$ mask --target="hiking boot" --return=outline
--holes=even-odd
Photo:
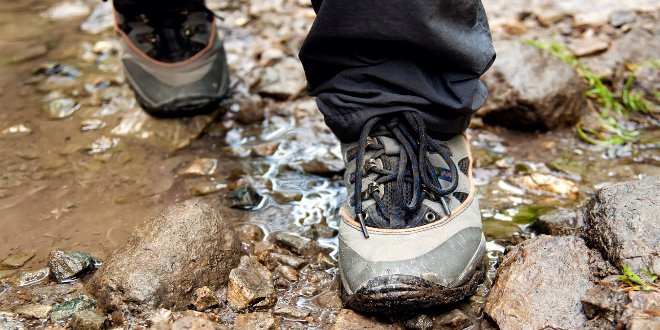
[[[125,0],[119,1],[115,0],[115,30],[119,34],[122,47],[122,61],[125,73],[140,105],[149,113],[156,116],[167,117],[191,115],[217,109],[219,103],[228,91],[229,78],[224,47],[218,36],[215,16],[201,0],[181,1],[181,3],[149,1]]]
[[[484,277],[483,259],[485,251],[485,240],[482,230],[481,217],[472,177],[472,160],[466,135],[459,135],[445,141],[428,138],[422,119],[416,113],[408,112],[394,118],[374,118],[364,126],[359,142],[342,146],[346,164],[345,178],[348,194],[339,227],[339,267],[344,305],[352,309],[367,312],[397,312],[406,313],[459,301],[473,294]]]

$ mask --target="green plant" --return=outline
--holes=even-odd
[[[586,142],[597,145],[617,145],[636,140],[640,132],[625,128],[625,123],[633,112],[648,113],[653,105],[644,98],[642,94],[631,91],[635,77],[636,68],[629,66],[630,73],[620,93],[614,91],[604,83],[601,77],[588,70],[570,51],[563,43],[555,42],[525,40],[526,43],[532,46],[549,52],[558,58],[574,67],[579,75],[585,80],[589,88],[585,91],[585,95],[599,104],[598,118],[591,127],[582,122],[576,125],[577,135]],[[647,65],[653,67],[660,67],[660,60],[645,61],[642,65]]]
[[[630,287],[634,290],[650,291],[654,291],[654,283],[657,279],[657,275],[653,275],[647,270],[642,270],[647,276],[649,278],[648,281],[644,281],[640,276],[633,271],[627,266],[623,264],[622,269],[622,273],[619,277],[619,281]]]

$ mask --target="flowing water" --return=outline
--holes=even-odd
[[[341,163],[337,141],[326,128],[310,97],[268,98],[255,101],[254,88],[259,66],[271,66],[263,52],[279,44],[281,56],[293,57],[314,15],[310,7],[291,5],[300,21],[278,28],[283,36],[272,42],[273,23],[267,21],[244,25],[242,11],[224,3],[219,4],[227,13],[223,27],[234,81],[231,94],[217,113],[188,119],[157,120],[142,113],[122,75],[114,33],[106,29],[98,34],[83,33],[79,28],[90,12],[75,6],[51,11],[54,0],[27,0],[18,2],[0,1],[0,168],[0,258],[21,254],[35,255],[19,270],[23,272],[44,267],[49,252],[54,249],[86,251],[103,260],[124,242],[137,224],[161,212],[167,205],[196,196],[222,208],[239,233],[266,240],[275,232],[287,232],[319,242],[327,268],[302,270],[298,284],[278,286],[279,302],[313,310],[311,317],[302,317],[308,326],[323,326],[329,316],[318,298],[329,292],[336,292],[336,231],[339,211],[345,192],[340,177]],[[488,243],[489,278],[506,246],[536,235],[532,224],[540,215],[556,209],[576,206],[601,182],[625,180],[659,173],[658,132],[643,131],[646,143],[610,149],[597,148],[578,141],[571,130],[540,134],[518,133],[498,128],[487,127],[469,130],[477,167],[475,174]],[[11,293],[15,283],[8,279],[0,285],[0,311],[19,304],[21,300]],[[255,201],[242,209],[229,207],[243,187],[254,187]],[[107,25],[107,15],[102,15],[85,30]],[[294,316],[283,315],[283,322],[303,322]],[[487,292],[488,280],[473,301]],[[243,244],[247,253],[253,253],[251,241]],[[4,271],[3,277],[16,276],[15,271]]]

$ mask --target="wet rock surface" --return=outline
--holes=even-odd
[[[584,86],[581,79],[572,67],[547,52],[542,51],[520,41],[496,41],[494,44],[499,56],[484,78],[484,82],[489,89],[489,98],[484,106],[479,112],[483,118],[484,122],[502,125],[512,128],[530,131],[554,129],[575,124],[586,104],[583,94]]]
[[[72,317],[70,325],[73,330],[100,330],[104,329],[107,321],[106,317],[94,311],[88,310],[84,310],[75,313]]]
[[[539,217],[539,220],[534,225],[540,233],[556,236],[561,236],[572,235],[579,236],[582,234],[585,225],[582,213],[571,210],[561,210],[557,212]]]
[[[97,302],[93,299],[87,296],[82,295],[82,296],[77,297],[63,302],[54,307],[51,312],[50,319],[53,323],[60,323],[68,321],[77,313],[83,311],[92,310],[97,306]]]
[[[582,310],[580,299],[587,289],[594,287],[594,279],[591,274],[588,248],[582,239],[570,236],[560,237],[541,236],[534,240],[525,242],[513,248],[505,257],[498,270],[498,276],[488,296],[484,311],[491,317],[500,328],[507,329],[543,328],[548,326],[558,328],[580,328],[588,321]]]
[[[275,302],[275,294],[271,272],[259,262],[256,257],[242,256],[238,267],[231,270],[227,287],[227,300],[230,307],[239,310],[245,309],[251,306],[264,307],[272,306]]]
[[[98,298],[101,305],[107,310],[128,310],[135,311],[150,307],[184,308],[189,302],[194,289],[205,286],[220,287],[225,285],[231,269],[238,261],[238,250],[239,242],[231,228],[217,211],[201,201],[190,200],[168,208],[162,215],[147,222],[138,228],[126,244],[107,260],[87,285],[87,290]]]
[[[51,276],[59,283],[63,283],[75,279],[76,276],[79,276],[93,269],[95,262],[89,254],[82,252],[73,252],[69,253],[62,251],[55,250],[50,253],[48,264]]]
[[[660,196],[658,192],[660,188],[660,176],[655,176],[636,181],[626,182],[609,185],[597,191],[595,196],[585,206],[585,217],[586,227],[584,236],[586,240],[599,250],[608,260],[618,267],[625,265],[636,271],[649,268],[660,263],[660,223],[658,219],[658,209],[660,205]]]

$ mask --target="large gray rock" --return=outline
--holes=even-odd
[[[162,214],[139,226],[125,244],[108,259],[87,285],[86,289],[98,298],[100,305],[108,310],[125,310],[142,311],[146,309],[158,307],[183,309],[189,303],[194,289],[205,286],[219,288],[226,285],[230,270],[238,263],[240,244],[233,230],[225,221],[220,213],[205,203],[197,200],[189,200],[170,207]]]
[[[615,73],[617,66],[621,66],[629,64],[638,64],[648,60],[652,60],[657,58],[657,54],[660,54],[660,36],[643,28],[635,28],[621,38],[613,42],[609,49],[602,55],[585,59],[582,62],[587,68],[596,74],[611,78]]]
[[[581,111],[585,108],[586,100],[583,94],[585,86],[573,67],[563,62],[549,52],[543,51],[519,41],[511,41],[501,40],[494,43],[498,56],[490,70],[485,74],[483,79],[489,91],[489,97],[485,105],[477,114],[482,116],[485,123],[500,125],[514,129],[528,131],[553,129],[573,125],[578,119]]]
[[[660,176],[655,176],[636,181],[632,181],[608,185],[597,191],[595,195],[584,207],[584,215],[586,226],[584,236],[588,243],[600,251],[603,256],[619,269],[625,264],[637,272],[643,269],[654,269],[655,265],[660,265],[660,224],[658,212],[660,208]]]
[[[583,311],[580,299],[586,290],[594,286],[594,280],[591,274],[589,251],[582,239],[573,236],[553,237],[542,235],[536,239],[525,241],[511,250],[505,257],[498,271],[498,276],[488,296],[484,310],[496,323],[502,329],[507,329],[578,328],[584,325],[587,319]]]

